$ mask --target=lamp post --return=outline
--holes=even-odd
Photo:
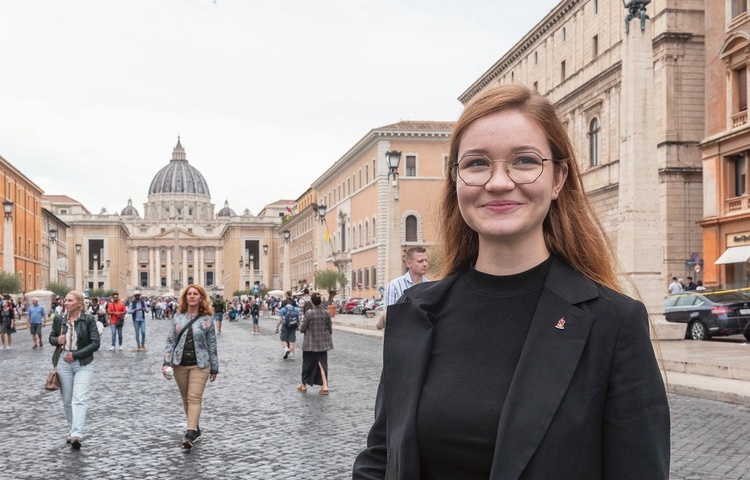
[[[255,277],[255,275],[254,254],[249,254],[249,265],[250,283],[249,281],[251,291],[254,291]]]
[[[109,259],[107,259],[105,263],[106,274],[105,279],[106,280],[105,287],[107,290],[111,289],[110,268],[111,263]]]
[[[50,253],[49,282],[57,282],[57,249],[56,240],[58,231],[55,229],[49,229],[50,247]]]
[[[284,246],[284,263],[283,286],[283,290],[286,291],[291,290],[291,269],[290,248],[289,241],[290,243],[291,234],[290,230],[283,230]]]
[[[83,283],[84,283],[82,269],[82,263],[81,254],[82,244],[75,244],[76,258],[76,283],[82,294],[85,290]]]
[[[324,204],[317,204],[317,211],[318,218],[317,241],[318,246],[317,257],[317,270],[325,270],[326,262],[325,260],[326,256],[326,245],[325,238],[326,220],[325,216],[327,212],[327,206]]]
[[[385,153],[388,167],[388,177],[390,181],[388,185],[389,194],[388,197],[388,221],[386,233],[386,268],[383,279],[385,283],[401,275],[401,256],[400,251],[401,235],[399,206],[398,204],[399,196],[398,169],[401,158],[401,151],[392,150]],[[376,285],[378,284],[377,279],[373,279]]]
[[[99,256],[96,252],[93,255],[94,264],[93,281],[93,289],[98,289],[98,276]]]
[[[15,273],[15,260],[14,243],[13,220],[12,216],[14,205],[12,201],[5,200],[3,203],[3,208],[5,216],[4,239],[3,249],[4,253],[3,264],[3,270],[8,273]]]

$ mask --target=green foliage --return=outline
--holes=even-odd
[[[10,294],[19,293],[21,290],[21,282],[19,278],[14,274],[9,273],[5,272],[0,272],[0,293],[5,294]]]
[[[89,298],[97,298],[110,297],[116,291],[111,289],[107,289],[97,288],[98,289],[93,289],[89,291]]]
[[[327,290],[329,294],[328,302],[330,303],[333,301],[333,297],[337,294],[339,285],[343,286],[347,284],[347,278],[344,272],[332,270],[317,270],[314,275],[314,280],[316,288],[322,288]]]
[[[52,291],[57,297],[62,298],[66,296],[72,289],[72,288],[67,285],[63,283],[57,282],[51,282],[46,285],[46,290]]]

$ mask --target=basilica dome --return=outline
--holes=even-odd
[[[129,199],[127,207],[122,210],[121,212],[121,216],[130,216],[139,217],[139,213],[135,207],[133,207],[132,200],[133,199]]]
[[[217,213],[217,217],[225,217],[236,216],[236,214],[229,206],[228,201],[225,201],[224,208],[223,208]]]
[[[161,169],[155,176],[150,184],[149,195],[174,193],[187,194],[210,197],[209,188],[202,174],[194,167],[187,162],[185,151],[178,136],[178,144],[174,147],[172,157],[169,164]]]

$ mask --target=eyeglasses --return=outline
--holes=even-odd
[[[544,162],[553,160],[541,156],[534,152],[516,152],[505,160],[492,160],[482,154],[464,154],[457,163],[452,164],[452,175],[454,182],[457,175],[467,186],[483,186],[487,184],[493,175],[493,164],[497,162],[505,162],[505,170],[510,179],[517,185],[534,183],[543,173]]]

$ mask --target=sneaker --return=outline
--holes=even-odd
[[[123,349],[122,345],[119,345],[119,350],[122,351]]]
[[[113,345],[110,347],[110,351],[114,351],[115,350],[115,346]]]
[[[293,360],[294,358],[294,353],[292,352],[290,352],[289,357],[290,360]]]
[[[288,347],[285,347],[284,352],[283,359],[287,359],[289,357],[290,351]]]
[[[135,350],[136,351],[141,351],[141,347],[139,346],[137,346]]]
[[[71,437],[69,434],[66,438],[66,444],[71,444]]]
[[[71,440],[71,447],[75,450],[79,450],[81,446],[81,439],[78,437],[72,437]]]
[[[141,351],[145,351],[144,352],[146,351],[146,347],[147,346],[143,345],[142,344]]]
[[[35,342],[34,344],[35,345],[31,348],[34,349],[38,348],[38,346]]]
[[[185,435],[182,445],[184,449],[191,449],[193,445],[194,439],[193,435],[194,434],[190,433],[195,431],[189,430]]]
[[[202,438],[201,430],[200,429],[198,425],[196,432],[193,436],[193,443],[195,443],[199,442]]]
[[[44,347],[43,346],[43,343],[40,342],[38,346],[40,348]]]

